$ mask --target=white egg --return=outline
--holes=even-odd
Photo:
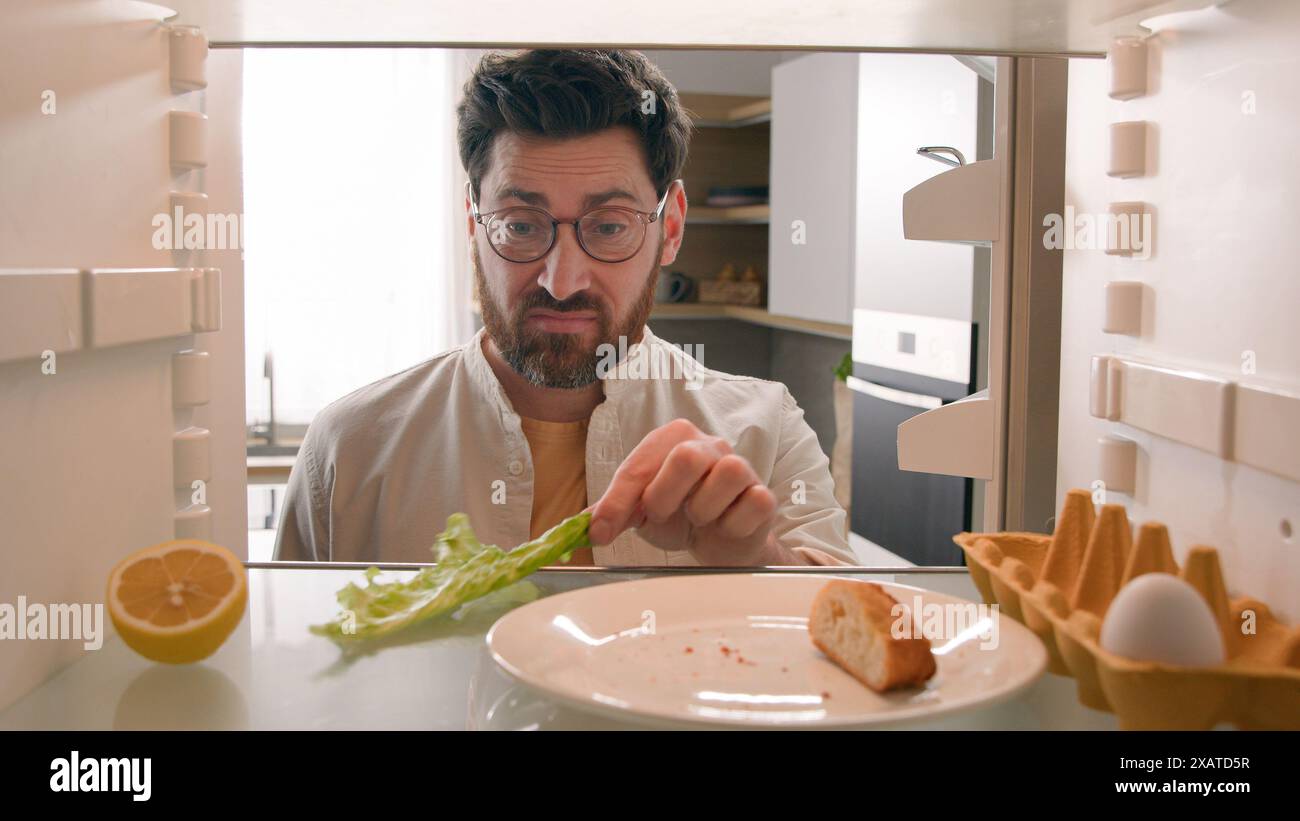
[[[1132,580],[1121,589],[1106,611],[1100,635],[1100,644],[1106,651],[1128,659],[1190,667],[1213,666],[1225,662],[1225,651],[1222,636],[1212,611],[1196,589],[1178,577],[1165,573],[1147,573]]]

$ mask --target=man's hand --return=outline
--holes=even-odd
[[[593,544],[606,544],[629,527],[637,529],[638,535],[664,550],[690,550],[704,566],[803,564],[792,552],[780,546],[771,533],[777,506],[773,493],[764,485],[748,461],[733,452],[726,440],[705,434],[686,419],[678,419],[648,433],[618,468],[607,491],[594,506],[589,536]]]

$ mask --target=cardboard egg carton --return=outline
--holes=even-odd
[[[1031,533],[960,533],[952,538],[965,553],[971,577],[985,600],[1032,630],[1048,647],[1050,671],[1076,678],[1079,700],[1088,707],[1115,713],[1123,729],[1206,729],[1226,721],[1245,729],[1300,729],[1300,627],[1282,624],[1263,602],[1245,596],[1230,600],[1215,548],[1192,546],[1181,569],[1175,562],[1166,526],[1153,522],[1141,525],[1134,543],[1124,506],[1109,503],[1096,512],[1089,491],[1074,489],[1068,493],[1053,536]],[[1176,574],[1202,594],[1219,626],[1226,652],[1225,664],[1195,668],[1126,659],[1100,647],[1101,622],[1116,593],[1131,579],[1149,571]],[[1242,631],[1253,611],[1253,632]]]

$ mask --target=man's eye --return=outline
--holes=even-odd
[[[506,229],[512,234],[518,236],[526,236],[536,230],[536,226],[525,222],[512,222],[506,224]]]
[[[593,231],[595,234],[603,237],[610,237],[615,236],[627,229],[622,223],[602,223],[594,226]]]

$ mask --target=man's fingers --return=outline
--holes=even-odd
[[[746,489],[718,520],[717,529],[724,537],[738,539],[749,537],[772,520],[776,510],[776,498],[769,489],[761,484],[755,484]]]
[[[708,526],[721,516],[749,486],[759,483],[760,479],[745,458],[732,454],[721,457],[713,466],[706,478],[687,500],[685,507],[686,516],[694,527]]]
[[[679,443],[670,451],[658,473],[642,493],[642,499],[648,519],[654,522],[663,522],[679,511],[688,497],[728,452],[721,439],[698,439]]]
[[[606,492],[593,508],[593,518],[589,531],[589,540],[595,544],[606,544],[630,525],[632,517],[645,489],[658,473],[669,452],[679,443],[699,436],[699,430],[687,420],[678,419],[652,431],[637,445],[618,468]]]

